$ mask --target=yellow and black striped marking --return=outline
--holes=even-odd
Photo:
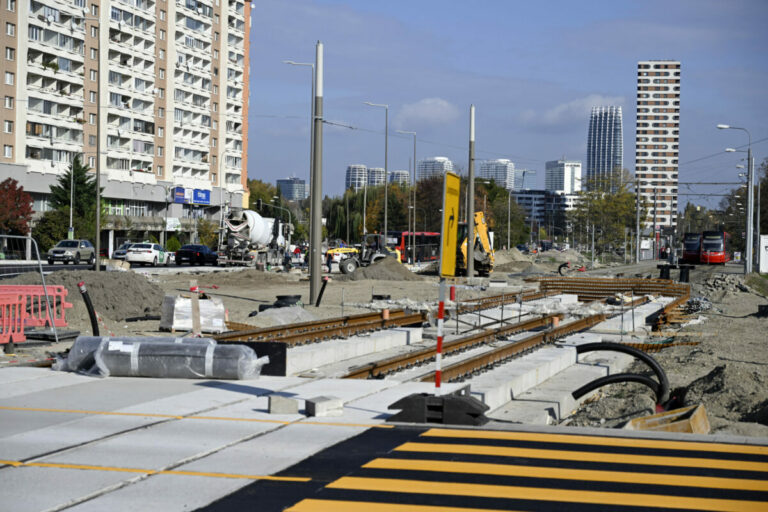
[[[389,430],[373,429],[330,448],[278,474],[310,478],[307,482],[258,481],[208,506],[205,510],[288,510],[296,512],[332,511],[337,512],[453,512],[519,510],[599,510],[608,511],[663,510],[714,510],[739,511],[768,510],[768,446],[622,438],[613,437],[478,430],[397,428]]]

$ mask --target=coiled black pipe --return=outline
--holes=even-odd
[[[663,402],[661,393],[661,386],[655,381],[649,377],[643,375],[628,373],[621,373],[601,377],[590,382],[579,388],[572,393],[573,399],[578,399],[590,392],[603,386],[610,384],[624,382],[634,382],[643,384],[650,388],[656,396],[656,403],[660,404]]]
[[[95,312],[90,298],[87,291],[84,281],[78,283],[79,292],[80,291],[88,311],[90,319],[92,330],[92,336],[99,336],[99,329],[97,320]]]
[[[600,342],[596,343],[589,343],[576,346],[577,354],[602,350],[622,352],[630,355],[646,363],[655,374],[659,382],[659,388],[657,394],[657,404],[664,404],[669,398],[669,381],[663,369],[655,359],[641,350],[623,344],[610,342]],[[636,375],[634,374],[623,374],[626,375]]]

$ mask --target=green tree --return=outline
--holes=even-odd
[[[277,187],[257,179],[248,179],[248,188],[250,193],[249,202],[249,209],[256,211],[261,215],[269,217],[273,217],[272,212],[266,211],[260,211],[255,207],[259,199],[264,203],[271,203],[274,197],[279,195]]]
[[[182,244],[180,242],[176,235],[171,235],[168,239],[166,246],[166,250],[169,252],[175,252],[180,249]]]
[[[218,223],[202,218],[197,220],[197,230],[200,243],[209,247],[216,247],[218,242],[219,228]]]
[[[95,240],[96,194],[95,176],[88,176],[88,169],[77,156],[66,172],[57,178],[57,184],[50,186],[49,204],[56,215],[51,211],[45,212],[44,217],[48,217],[45,224],[47,231],[38,230],[42,237],[59,239],[66,238],[69,222],[70,200],[72,200],[72,222],[75,232],[75,237]],[[56,226],[54,222],[61,222],[61,226]],[[72,188],[74,188],[74,193],[70,196]]]
[[[0,184],[0,234],[5,234],[26,235],[29,231],[29,224],[31,220],[33,212],[32,207],[32,199],[31,195],[24,191],[23,187],[19,187],[17,181],[11,178],[8,178]]]

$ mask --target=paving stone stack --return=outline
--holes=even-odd
[[[749,288],[743,283],[743,279],[741,276],[729,274],[716,274],[707,279],[704,286],[709,293],[718,292],[733,293],[740,292],[750,292]]]

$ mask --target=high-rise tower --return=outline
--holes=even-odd
[[[680,106],[680,62],[665,60],[638,61],[637,80],[637,105],[635,169],[639,187],[639,193],[650,206],[647,220],[653,222],[655,217],[656,226],[675,226],[677,221],[678,189],[679,110]]]
[[[587,145],[586,183],[587,187],[595,187],[616,190],[620,183],[623,166],[623,133],[622,110],[620,106],[594,106],[591,111]]]

